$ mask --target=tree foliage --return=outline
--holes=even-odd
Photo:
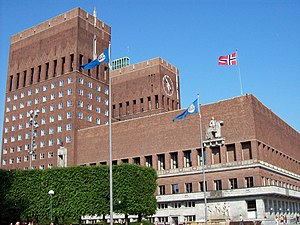
[[[7,217],[14,215],[17,218],[8,218],[11,219],[22,218],[25,220],[34,220],[39,221],[49,219],[50,205],[50,198],[48,191],[53,189],[54,193],[52,197],[52,212],[53,218],[59,218],[60,222],[66,219],[78,219],[84,215],[105,215],[109,214],[110,205],[109,192],[109,166],[102,166],[56,168],[44,170],[22,170],[6,171],[0,170],[0,218],[3,222]],[[143,215],[145,216],[154,214],[156,209],[156,200],[154,194],[156,187],[156,182],[157,176],[154,169],[136,165],[124,164],[113,166],[113,183],[114,205],[114,212],[123,213],[129,215]]]

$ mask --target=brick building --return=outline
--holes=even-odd
[[[86,63],[92,59],[93,46],[91,41],[95,33],[97,40],[97,53],[102,52],[110,43],[110,27],[98,20],[96,29],[93,25],[93,16],[77,8],[11,37],[3,133],[1,168],[6,169],[29,169],[28,152],[31,145],[30,110],[39,109],[38,124],[37,149],[32,159],[32,167],[43,169],[55,166],[88,165],[108,164],[109,159],[108,120],[108,76],[112,75],[112,111],[113,121],[112,128],[113,164],[126,163],[134,163],[155,168],[158,175],[157,204],[157,213],[150,219],[155,222],[176,224],[204,220],[204,185],[207,189],[207,198],[208,220],[239,220],[241,214],[244,219],[270,220],[281,214],[285,214],[290,219],[300,213],[300,134],[288,125],[252,95],[246,95],[201,106],[204,143],[204,154],[201,153],[200,136],[200,120],[198,115],[189,115],[186,119],[172,122],[173,118],[182,112],[180,108],[180,86],[178,69],[161,58],[157,58],[109,71],[105,64],[90,71],[81,71],[78,65]],[[202,170],[205,161],[206,183],[204,184]]]

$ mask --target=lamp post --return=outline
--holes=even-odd
[[[50,223],[52,223],[52,195],[54,195],[54,191],[52,190],[51,189],[48,193],[50,196]]]
[[[34,111],[32,110],[30,110],[30,118],[31,134],[30,133],[31,140],[29,152],[28,151],[29,157],[29,169],[33,168],[32,167],[32,156],[35,152],[37,148],[36,141],[37,134],[38,122],[37,118],[39,113],[39,111],[38,109]]]

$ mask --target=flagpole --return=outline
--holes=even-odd
[[[94,33],[93,42],[93,59],[94,61],[97,57],[97,52],[96,50],[97,46],[96,48],[97,41],[95,32],[96,32],[97,21],[96,17],[97,19],[96,11],[96,7],[94,7],[93,15],[94,19],[94,24],[93,35]]]
[[[240,83],[240,87],[241,95],[243,95],[242,81],[241,76],[239,62],[239,60],[237,59],[237,65],[239,78]],[[237,57],[238,59],[238,50],[236,48],[236,59]]]
[[[112,92],[111,88],[112,86],[111,81],[112,83],[111,74],[110,58],[111,56],[111,45],[109,42],[109,169],[110,187],[110,225],[113,225],[113,189],[112,170]]]
[[[200,109],[200,102],[199,93],[198,96],[198,108],[200,123],[200,142],[202,158],[202,165],[203,183],[204,197],[205,217],[205,225],[207,225],[208,218],[207,215],[207,198],[206,185],[206,181],[205,162],[203,145],[202,128],[202,117]]]

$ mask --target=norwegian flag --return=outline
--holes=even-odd
[[[227,66],[231,65],[235,65],[237,64],[237,60],[236,53],[235,51],[233,54],[225,56],[220,56],[219,59],[218,64],[220,65]]]

